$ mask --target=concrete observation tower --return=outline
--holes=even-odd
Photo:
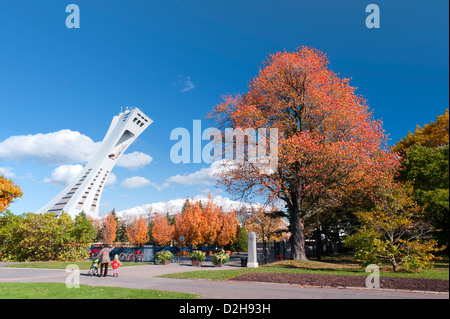
[[[36,213],[54,212],[57,216],[63,211],[68,213],[73,217],[83,211],[87,214],[93,217],[98,217],[98,212],[100,200],[105,182],[108,176],[120,157],[124,152],[133,142],[153,121],[137,108],[129,109],[127,108],[124,112],[114,116],[109,128],[95,155],[84,167],[77,177],[68,185],[52,200]]]

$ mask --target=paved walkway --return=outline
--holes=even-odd
[[[164,274],[197,270],[188,264],[171,264],[167,266],[157,265],[146,265],[120,268],[120,274],[118,278],[112,278],[112,270],[108,273],[108,277],[91,277],[86,275],[87,271],[81,271],[80,284],[96,286],[110,286],[130,288],[149,289],[197,294],[209,299],[326,299],[330,298],[349,299],[386,299],[397,298],[444,299],[449,299],[449,294],[421,293],[385,290],[321,288],[301,287],[292,285],[225,281],[200,280],[175,279],[155,277]],[[0,282],[59,282],[64,283],[68,275],[65,270],[22,268],[10,268],[0,267]],[[216,267],[202,267],[201,270],[216,271]],[[238,266],[231,264],[221,269],[231,269]]]

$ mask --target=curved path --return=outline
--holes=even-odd
[[[106,278],[90,277],[86,275],[87,271],[81,270],[80,283],[93,286],[110,286],[130,288],[149,289],[197,294],[209,299],[344,299],[449,299],[449,293],[427,293],[415,292],[353,288],[323,288],[303,287],[291,285],[247,282],[177,279],[154,277],[163,274],[196,270],[189,265],[183,264],[171,264],[167,266],[155,265],[147,265],[119,268],[119,278],[111,278],[112,270]],[[0,282],[57,282],[64,283],[68,275],[65,270],[51,269],[18,268],[0,267]],[[218,268],[210,267],[205,267],[201,269],[213,271]],[[233,266],[226,266],[222,269],[236,268]]]

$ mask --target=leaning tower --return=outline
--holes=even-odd
[[[122,154],[133,142],[153,121],[137,108],[134,108],[114,116],[109,128],[96,154],[84,167],[77,177],[61,192],[51,201],[38,211],[38,213],[53,212],[58,215],[63,211],[68,213],[73,217],[82,211],[93,217],[97,217],[101,196],[106,179]]]

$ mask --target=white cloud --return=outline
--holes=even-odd
[[[173,176],[167,179],[167,183],[175,183],[184,185],[188,186],[197,185],[214,185],[217,180],[216,175],[222,172],[227,169],[229,169],[225,165],[229,162],[228,167],[231,168],[233,164],[226,160],[217,161],[212,163],[209,167],[201,169],[193,173],[183,175],[179,175]]]
[[[76,131],[66,129],[55,132],[43,134],[12,136],[0,143],[0,160],[9,161],[21,161],[33,159],[42,164],[62,164],[67,165],[76,163],[87,162],[94,156],[101,142],[94,142],[91,138]],[[149,155],[144,153],[136,151],[128,154],[123,154],[116,165],[122,167],[132,170],[139,169],[152,162],[153,158]]]
[[[211,167],[207,167],[209,168],[203,168],[193,173],[183,175],[179,175],[173,176],[167,179],[167,182],[180,184],[188,186],[200,184],[205,185],[210,185],[214,184],[216,180],[215,179],[212,174],[212,170]]]
[[[123,154],[119,159],[119,160],[116,165],[122,167],[132,170],[136,170],[143,167],[148,164],[150,164],[153,160],[153,159],[150,155],[140,152],[135,151],[135,152],[127,154]]]
[[[83,167],[82,165],[78,164],[74,165],[63,165],[58,167],[53,170],[51,174],[51,178],[45,178],[44,181],[45,183],[49,183],[62,186],[66,186],[68,184],[82,171]]]
[[[181,88],[180,92],[182,93],[187,92],[191,90],[195,89],[195,86],[191,80],[191,77],[189,76],[179,75],[177,79],[178,79],[177,84],[182,87]]]
[[[91,138],[76,131],[65,129],[60,131],[44,134],[40,133],[33,135],[26,135],[12,136],[0,143],[0,160],[9,161],[21,161],[29,159],[33,159],[44,164],[67,164],[88,161],[92,156],[98,147],[98,143],[94,142]]]
[[[0,175],[5,175],[3,176],[7,178],[11,178],[15,177],[15,173],[13,172],[11,167],[0,167]]]
[[[79,164],[73,165],[62,165],[56,168],[52,171],[51,176],[44,179],[44,182],[54,184],[54,185],[65,186],[75,179],[78,174],[83,170],[83,166]],[[110,173],[105,182],[105,186],[110,186],[117,182],[117,177],[112,173]]]
[[[135,177],[131,177],[124,180],[121,184],[122,187],[130,189],[139,188],[148,186],[152,186],[156,187],[156,184],[147,179],[148,178],[137,176],[133,176]]]
[[[134,216],[138,216],[151,217],[159,213],[169,213],[170,215],[174,215],[181,211],[182,207],[186,200],[186,198],[179,198],[171,200],[164,202],[157,202],[127,209],[117,212],[118,216],[126,220],[133,218]],[[257,203],[250,203],[239,201],[234,201],[227,197],[218,196],[214,196],[215,203],[222,207],[223,211],[238,211],[261,205]],[[204,195],[198,195],[193,197],[193,201],[201,201],[205,202],[208,200],[208,196]]]
[[[105,182],[105,186],[111,186],[117,182],[117,178],[115,174],[111,173],[110,173],[107,178]]]

